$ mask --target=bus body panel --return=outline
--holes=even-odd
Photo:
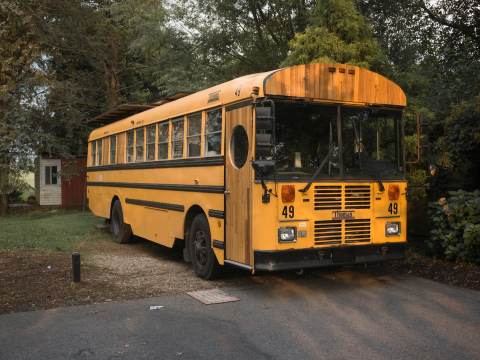
[[[226,124],[226,107],[240,107],[260,101],[263,97],[276,96],[289,99],[329,104],[394,106],[401,109],[406,106],[405,94],[397,85],[380,75],[354,66],[334,64],[307,64],[239,78],[162,105],[95,130],[89,135],[87,179],[87,195],[90,208],[95,215],[109,219],[112,200],[118,197],[122,206],[125,223],[130,224],[134,234],[163,245],[172,247],[176,239],[184,239],[186,217],[192,207],[199,207],[207,217],[210,227],[213,251],[219,263],[223,265],[225,255],[228,251],[229,239],[225,237],[226,218],[225,199],[225,162],[229,160],[229,144],[224,143],[231,135],[224,132],[232,128]],[[369,261],[393,258],[400,254],[406,241],[406,182],[402,180],[383,181],[384,191],[380,190],[380,182],[373,180],[315,180],[305,196],[299,192],[306,182],[284,181],[266,183],[272,190],[269,203],[261,200],[264,191],[252,171],[250,182],[237,185],[249,188],[249,197],[245,205],[250,208],[246,242],[251,253],[248,263],[252,270],[273,270]],[[168,160],[127,162],[127,139],[126,132],[161,122],[169,122]],[[187,122],[187,115],[201,111],[201,158],[187,158],[187,134],[186,124],[183,136],[184,151],[181,159],[172,159],[172,120],[181,117]],[[222,108],[222,117],[220,162],[205,157],[205,132],[207,111]],[[325,186],[340,187],[341,203],[332,209],[318,203],[317,189]],[[353,205],[368,188],[369,194],[369,207],[346,208],[347,186],[349,192],[360,191],[349,200]],[[296,241],[285,243],[278,242],[278,227],[294,227],[297,235]],[[281,187],[292,184],[295,188],[295,200],[291,203],[284,203],[281,198]],[[401,232],[399,236],[385,236],[386,222],[400,221]],[[115,162],[108,162],[109,136],[117,134]],[[103,155],[98,164],[92,155],[92,144],[98,139],[104,139],[100,146]],[[389,185],[399,186],[399,195],[395,208],[389,198]],[[255,158],[255,141],[251,134],[249,156],[246,166]],[[157,142],[154,157],[158,158]],[[255,120],[254,106],[251,115]],[[189,161],[197,164],[188,167]],[[146,147],[147,143],[145,138],[142,146]]]

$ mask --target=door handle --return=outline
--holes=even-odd
[[[230,190],[226,189],[225,191],[224,189],[224,194],[227,195],[231,194],[230,193]]]

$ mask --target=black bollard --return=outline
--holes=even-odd
[[[75,252],[73,253],[72,254],[72,266],[73,282],[80,282],[81,276],[81,268],[80,253],[76,252]]]

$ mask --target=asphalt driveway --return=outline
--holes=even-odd
[[[249,285],[223,288],[227,293],[239,297],[241,301],[215,305],[204,305],[185,294],[173,295],[128,302],[100,304],[4,315],[0,316],[0,359],[244,359],[480,359],[480,292],[452,287],[416,277],[377,275],[347,270],[343,271],[319,273],[299,279],[294,277],[254,277]],[[150,310],[149,305],[163,305],[159,310]]]

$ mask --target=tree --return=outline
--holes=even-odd
[[[369,25],[357,9],[353,0],[326,0],[317,3],[309,25],[304,32],[296,34],[294,39],[290,43],[290,53],[283,64],[288,65],[303,63],[322,62],[330,63],[335,62],[352,64],[366,67],[381,68],[384,61],[382,52],[376,40],[373,36]]]
[[[7,208],[7,195],[22,184],[20,176],[23,169],[27,168],[29,151],[31,142],[32,129],[26,118],[25,108],[28,107],[28,90],[36,80],[35,61],[39,55],[39,48],[35,41],[35,32],[31,25],[31,18],[23,11],[20,1],[0,2],[0,41],[1,45],[0,50],[0,215],[5,215]]]
[[[305,29],[314,1],[300,0],[262,0],[258,1],[250,0],[184,0],[174,7],[174,14],[180,27],[193,44],[196,58],[197,70],[202,72],[206,84],[218,83],[246,74],[270,70],[278,67],[288,54],[288,43],[294,36],[296,32],[301,32]]]

